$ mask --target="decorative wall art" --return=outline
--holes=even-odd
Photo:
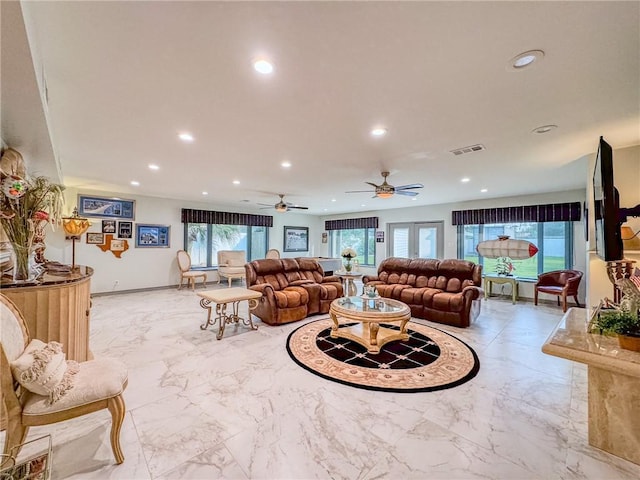
[[[109,198],[83,195],[78,194],[78,209],[81,216],[106,218],[110,218],[134,220],[135,216],[135,201],[131,200]]]
[[[123,239],[114,239],[114,234],[105,234],[104,244],[97,246],[104,252],[111,252],[116,258],[120,258],[123,252],[129,249],[128,241]]]
[[[375,235],[376,243],[384,243],[384,231],[380,230],[375,231]]]
[[[284,245],[283,252],[305,252],[309,250],[308,239],[308,227],[284,226]]]
[[[118,237],[124,239],[129,239],[133,237],[133,223],[131,222],[125,221],[127,222],[122,221],[124,222],[118,222]]]
[[[104,234],[102,233],[88,232],[87,235],[86,240],[87,244],[91,244],[100,245],[104,243]]]
[[[168,248],[170,245],[170,226],[165,225],[136,224],[136,247],[159,247]]]
[[[102,220],[102,233],[116,233],[116,221],[114,220]]]

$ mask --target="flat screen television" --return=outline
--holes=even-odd
[[[619,202],[619,195],[614,183],[613,166],[613,155],[611,146],[600,136],[593,178],[596,250],[599,257],[606,261],[615,261],[623,259],[623,245],[620,230],[621,224]]]

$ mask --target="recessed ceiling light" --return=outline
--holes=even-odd
[[[331,202],[336,202],[336,200],[334,197],[332,200],[331,198]]]
[[[232,184],[233,183],[235,185],[239,185],[240,183],[240,181],[238,180],[233,180]]]
[[[193,135],[187,132],[183,132],[178,135],[181,140],[185,142],[193,142],[194,140],[194,139]]]
[[[418,198],[415,197],[411,198],[412,201],[416,201],[417,199]]]
[[[557,125],[549,124],[551,125],[544,125],[536,128],[532,130],[532,133],[541,134],[547,133],[552,130],[557,128]]]
[[[328,209],[326,208],[324,208],[323,211],[328,211]]]
[[[367,205],[365,204],[361,204],[361,207],[365,207]]]
[[[262,59],[261,59],[254,62],[254,69],[259,73],[267,75],[272,73],[274,69],[273,64],[266,60]]]
[[[486,188],[484,188],[480,190],[481,193],[485,193],[489,190]]]
[[[282,163],[281,161],[281,166],[284,168],[289,168],[293,165],[288,161],[283,161]]]
[[[377,127],[373,129],[370,132],[372,136],[376,137],[380,137],[386,135],[387,131],[387,129],[382,127]]]
[[[470,178],[466,177],[465,177],[461,179],[461,182],[464,183],[468,183],[470,180]]]
[[[532,50],[530,51],[524,52],[516,56],[509,61],[507,65],[507,70],[520,70],[532,65],[535,62],[541,60],[544,56],[544,52],[541,50]]]
[[[154,164],[149,164],[148,167],[149,169],[157,171],[160,167],[158,165]]]
[[[136,180],[132,181],[129,183],[133,186],[139,186],[140,184],[140,182],[138,181],[134,181]]]
[[[207,191],[203,191],[202,194],[203,195],[208,195],[208,192]]]

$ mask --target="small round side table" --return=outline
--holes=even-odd
[[[360,279],[363,275],[363,273],[357,272],[336,271],[334,274],[340,277],[342,281],[344,290],[344,296],[357,296],[357,289],[354,283],[354,279]]]

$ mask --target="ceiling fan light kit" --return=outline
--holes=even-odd
[[[259,203],[259,205],[263,205],[266,208],[274,208],[277,212],[282,213],[286,212],[291,209],[304,210],[308,210],[308,207],[298,206],[284,201],[284,194],[278,194],[280,201],[274,205]]]
[[[395,194],[415,197],[420,193],[411,190],[424,188],[424,185],[419,183],[404,185],[395,187],[387,183],[387,177],[390,172],[380,172],[384,180],[381,186],[371,182],[364,182],[374,187],[373,194],[374,192],[374,198],[390,198]],[[344,193],[371,193],[371,190],[362,190],[360,191],[348,191]]]

